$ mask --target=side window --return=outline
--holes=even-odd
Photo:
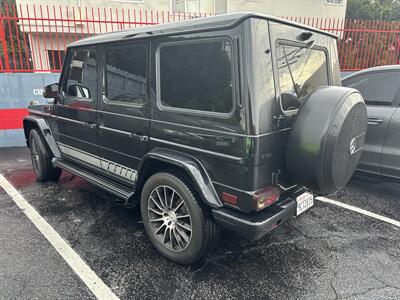
[[[158,76],[159,81],[157,93],[159,102],[164,109],[177,108],[186,110],[219,113],[228,113],[232,111],[233,107],[232,72],[232,46],[230,42],[225,40],[205,40],[180,43],[165,44],[160,47],[158,61]]]
[[[75,98],[79,100],[88,101],[97,99],[97,73],[96,69],[97,65],[96,54],[93,49],[73,49],[70,55],[67,63],[66,76],[63,81],[62,92],[64,97]]]
[[[147,51],[145,46],[141,45],[123,45],[116,48],[105,49],[105,93],[107,101],[131,104],[142,105],[146,98],[146,83],[147,79],[146,72]]]
[[[279,81],[282,111],[290,111],[298,109],[305,98],[307,96],[317,87],[329,84],[327,63],[325,52],[319,48],[312,48],[288,45],[279,43],[276,48],[277,62],[279,77]]]
[[[343,85],[349,87],[359,90],[367,104],[376,105],[391,105],[400,86],[400,72],[378,72],[366,75],[361,75],[357,77],[344,82]]]

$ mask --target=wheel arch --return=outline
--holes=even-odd
[[[169,171],[182,176],[191,184],[195,191],[199,196],[203,203],[209,207],[214,208],[218,208],[223,206],[215,190],[210,178],[203,165],[196,159],[186,154],[173,150],[161,148],[157,148],[146,154],[138,168],[134,190],[136,195],[140,194],[143,186],[147,179],[154,174],[163,171]]]
[[[24,117],[23,122],[24,133],[26,141],[27,146],[29,147],[29,134],[32,129],[38,129],[43,139],[48,147],[52,153],[54,157],[59,157],[61,156],[60,152],[53,135],[49,126],[46,120],[38,116],[30,115]]]

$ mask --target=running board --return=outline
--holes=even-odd
[[[133,194],[133,190],[128,187],[113,180],[105,176],[92,171],[85,168],[78,164],[59,158],[53,158],[53,164],[58,167],[76,175],[85,179],[95,185],[105,190],[122,199],[126,202],[130,199]]]

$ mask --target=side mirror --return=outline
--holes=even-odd
[[[43,96],[45,98],[54,98],[58,97],[59,93],[59,87],[58,83],[55,83],[48,85],[44,87]]]

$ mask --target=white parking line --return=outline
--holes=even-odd
[[[0,185],[36,227],[50,243],[92,292],[99,299],[109,300],[110,299],[119,299],[111,290],[80,257],[68,244],[40,215],[23,197],[5,177],[0,173]]]
[[[316,197],[316,200],[327,203],[335,205],[355,212],[374,218],[387,223],[391,224],[395,226],[400,227],[400,222],[396,220],[385,217],[371,212],[357,207],[353,206],[337,201],[324,197]]]

